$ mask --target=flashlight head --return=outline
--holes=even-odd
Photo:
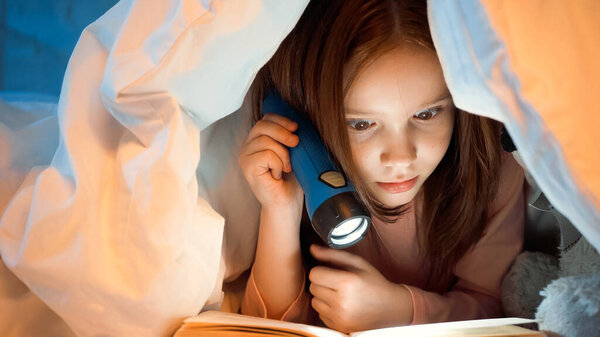
[[[366,235],[367,231],[371,224],[371,219],[369,214],[364,207],[356,198],[353,192],[349,191],[334,195],[323,202],[315,211],[311,220],[312,225],[323,241],[333,248],[340,249],[348,247],[358,242]],[[306,197],[311,198],[308,194]]]

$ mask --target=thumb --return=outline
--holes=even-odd
[[[346,251],[334,249],[313,244],[310,248],[311,254],[318,260],[325,263],[351,271],[367,271],[375,268],[370,263],[360,256]]]

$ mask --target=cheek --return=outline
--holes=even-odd
[[[453,132],[453,124],[446,124],[448,123],[442,125],[433,132],[429,133],[419,142],[422,155],[421,157],[433,166],[432,171],[437,166],[447,151]]]
[[[374,146],[368,141],[358,141],[351,139],[350,142],[354,162],[359,171],[360,176],[364,179],[367,177],[369,172],[374,172],[374,168],[372,167],[376,162],[373,157],[376,156],[376,151],[374,151]]]

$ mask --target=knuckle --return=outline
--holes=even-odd
[[[276,140],[268,135],[264,134],[258,137],[257,136],[257,140],[259,147],[266,149],[279,150],[285,150],[285,148]]]
[[[350,284],[352,283],[350,279],[347,277],[341,280],[339,284],[339,288],[340,292],[344,293],[348,293],[351,289],[352,285]]]
[[[281,158],[279,154],[276,150],[276,149],[272,150],[269,150],[269,151],[271,155],[274,160],[281,161],[282,163]]]
[[[255,133],[253,134],[260,133],[261,129],[262,129],[265,122],[261,119],[262,120],[257,121],[251,129],[249,135]]]
[[[318,312],[322,311],[321,310],[321,307],[320,309],[319,304],[317,298],[313,297],[311,300],[311,305],[313,308],[314,309]]]
[[[268,162],[268,161],[270,157],[270,151],[263,150],[255,154],[254,156],[257,163],[259,162],[261,163]]]
[[[346,299],[346,297],[340,297],[342,298],[338,298],[336,302],[339,310],[340,315],[342,316],[341,318],[345,317],[346,312],[348,312],[350,308],[349,302]]]
[[[339,286],[340,293],[341,293],[347,296],[353,293],[355,288],[355,280],[352,278],[349,278],[342,280]]]
[[[278,157],[273,151],[269,150],[265,150],[264,152],[263,150],[265,160],[272,162],[277,162],[275,161],[279,158]]]
[[[270,137],[264,134],[262,134],[256,138],[257,143],[262,147],[265,147],[269,145],[270,141]]]

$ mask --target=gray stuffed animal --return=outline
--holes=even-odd
[[[528,221],[525,232],[525,251],[518,256],[502,283],[502,299],[504,310],[507,316],[535,318],[540,329],[553,336],[574,337],[600,337],[600,255],[563,215],[552,207],[528,172],[514,148],[505,145],[505,149],[512,153],[515,158],[525,170],[527,181],[529,185],[528,210]]]

